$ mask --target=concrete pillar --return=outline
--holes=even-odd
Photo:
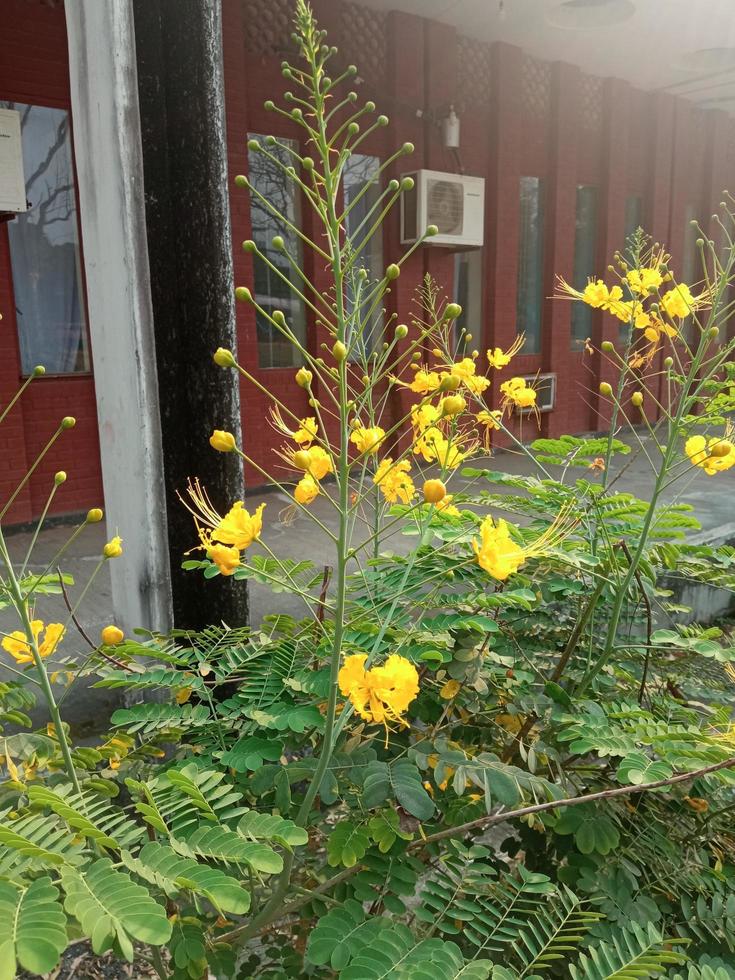
[[[172,620],[158,397],[143,193],[143,178],[132,13],[130,0],[65,0],[73,124],[102,464],[107,523],[111,534],[118,530],[124,540],[125,557],[110,564],[114,605],[118,622],[126,630],[139,626],[167,630]]]

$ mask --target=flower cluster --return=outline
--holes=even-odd
[[[360,717],[367,722],[384,725],[387,733],[390,723],[396,723],[403,727],[407,725],[404,716],[409,706],[419,693],[419,681],[417,669],[408,659],[396,654],[390,655],[384,664],[365,670],[368,654],[356,654],[346,657],[338,676],[338,682],[342,695],[348,698]]]
[[[686,454],[692,464],[703,469],[708,477],[727,470],[735,465],[735,444],[728,438],[719,438],[715,437],[707,439],[701,435],[695,435],[687,439],[684,448]]]
[[[187,490],[190,502],[182,501],[194,518],[202,548],[224,576],[232,575],[241,564],[241,553],[251,546],[259,537],[262,530],[262,514],[265,504],[259,505],[251,516],[243,501],[236,501],[223,517],[218,513],[199,481],[189,482]]]

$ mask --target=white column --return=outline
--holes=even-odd
[[[125,631],[137,626],[166,630],[171,624],[170,582],[154,338],[147,250],[132,4],[129,0],[65,0],[69,52],[73,131],[76,160],[107,524],[111,534],[118,530],[124,541],[124,557],[110,561],[114,607],[117,621]]]

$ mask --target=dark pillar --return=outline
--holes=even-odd
[[[227,178],[220,0],[134,0],[135,29],[144,170],[147,233],[157,357],[175,626],[193,628],[223,621],[234,626],[247,622],[248,605],[246,583],[218,577],[208,581],[195,572],[182,572],[183,553],[197,543],[193,521],[176,496],[184,493],[188,477],[199,477],[218,508],[224,508],[244,494],[242,470],[238,456],[214,452],[207,442],[214,428],[232,431],[240,442],[239,390],[236,373],[213,365],[212,354],[217,347],[236,348],[232,251]]]

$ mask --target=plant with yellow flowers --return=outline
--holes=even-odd
[[[291,394],[267,391],[230,350],[217,349],[213,360],[271,398],[273,466],[259,472],[278,492],[256,507],[243,498],[218,509],[194,473],[180,496],[193,518],[184,566],[204,578],[269,587],[278,598],[272,615],[252,627],[230,624],[127,641],[110,625],[90,662],[99,686],[165,694],[115,711],[111,732],[92,753],[74,755],[72,770],[31,787],[20,751],[6,752],[9,829],[0,832],[0,904],[21,921],[26,898],[44,910],[45,969],[65,943],[64,916],[101,951],[148,964],[161,978],[390,978],[681,977],[735,977],[731,927],[735,870],[731,640],[720,627],[682,620],[686,594],[672,595],[677,582],[735,591],[734,550],[686,540],[699,523],[683,496],[690,483],[706,488],[735,474],[733,342],[725,339],[735,275],[734,217],[729,196],[709,236],[702,233],[698,282],[679,283],[672,258],[638,231],[604,277],[575,285],[559,279],[558,298],[593,308],[608,378],[598,391],[607,430],[591,437],[535,438],[537,388],[515,368],[523,333],[507,350],[474,342],[480,324],[458,329],[461,310],[427,277],[404,324],[392,303],[405,256],[376,275],[365,267],[366,247],[412,180],[400,174],[411,145],[403,145],[348,201],[344,193],[345,168],[364,140],[388,121],[347,87],[357,69],[331,75],[334,57],[305,0],[296,0],[295,38],[301,61],[282,64],[288,92],[265,107],[303,133],[299,150],[271,136],[248,147],[295,187],[313,213],[312,238],[289,221],[244,175],[235,182],[280,224],[270,248],[251,240],[242,246],[310,311],[321,339],[318,354],[304,344],[286,312],[264,307],[248,285],[235,290],[257,321],[298,354]],[[30,606],[5,648],[19,670],[43,670],[65,624],[43,626]],[[308,521],[323,538],[325,563],[295,559],[291,547]],[[508,473],[487,458],[499,438],[526,462],[530,475]],[[625,488],[630,461],[650,467],[651,499],[640,500]],[[328,274],[328,287],[313,284],[298,262],[297,238]],[[210,450],[234,453],[259,468],[231,432],[214,430]],[[0,927],[0,942],[29,970],[28,947]],[[117,536],[104,547],[105,559],[120,555]]]

